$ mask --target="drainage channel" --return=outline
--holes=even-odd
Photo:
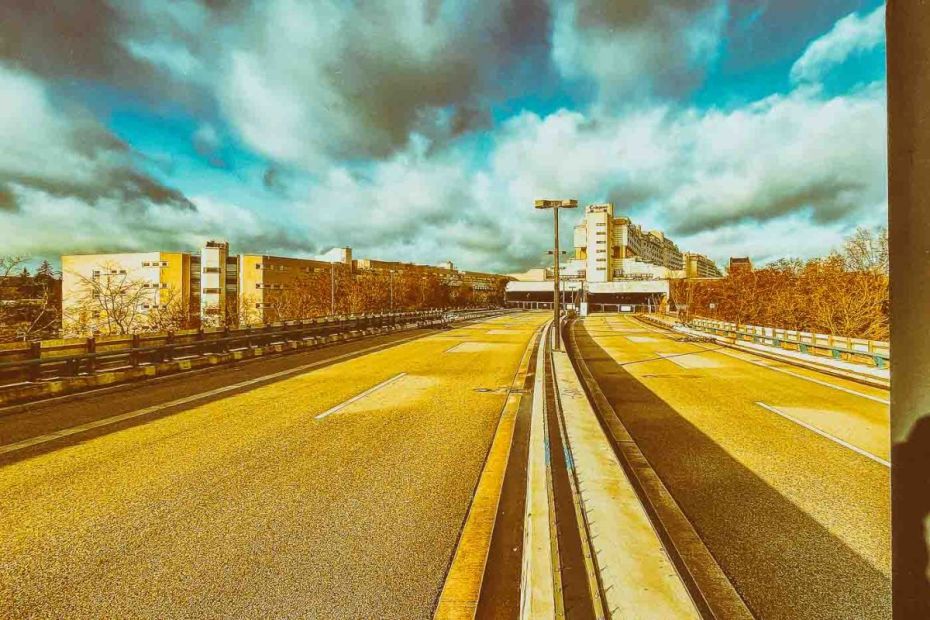
[[[559,569],[561,592],[556,594],[561,600],[564,617],[568,619],[587,619],[604,617],[596,583],[592,583],[592,568],[583,514],[574,484],[571,454],[565,441],[564,426],[560,415],[551,356],[547,354],[545,368],[545,408],[555,514],[555,526],[558,543]]]

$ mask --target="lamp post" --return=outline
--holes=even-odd
[[[331,316],[335,316],[335,261],[331,261]]]
[[[396,270],[389,270],[389,280],[390,302],[390,312],[393,313],[394,305],[393,281],[393,277]]]
[[[535,201],[535,209],[552,209],[554,220],[554,248],[553,253],[554,269],[553,273],[554,283],[553,306],[554,323],[553,336],[553,350],[560,350],[560,331],[559,327],[560,309],[560,289],[559,284],[560,280],[559,267],[560,250],[559,237],[559,223],[558,216],[559,208],[577,208],[578,205],[577,200],[558,200],[540,199]]]

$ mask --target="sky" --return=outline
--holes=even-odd
[[[724,265],[729,256],[751,256],[757,264],[778,258],[824,256],[858,226],[881,226],[887,219],[884,3],[861,0],[667,0],[388,0],[187,0],[63,1],[3,0],[0,17],[0,254],[52,259],[66,253],[195,250],[207,239],[227,239],[235,252],[319,257],[335,247],[352,246],[355,256],[426,263],[450,260],[462,268],[510,273],[541,265],[552,234],[551,216],[533,210],[535,198],[578,198],[580,205],[607,201],[645,227],[664,230],[683,250],[704,253]],[[581,214],[567,211],[561,220],[567,231]]]

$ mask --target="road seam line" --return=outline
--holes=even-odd
[[[755,404],[763,408],[803,427],[850,450],[855,452],[889,468],[891,466],[890,462],[852,444],[830,434],[784,412],[775,407],[758,400]]]
[[[887,405],[890,404],[890,400],[857,391],[833,384],[784,369],[771,366],[759,361],[745,359],[727,351],[717,350],[712,350],[732,358],[740,360],[759,367],[775,371],[827,387]]]
[[[421,336],[416,336],[354,351],[282,371],[185,397],[164,403],[94,421],[43,435],[0,446],[0,454],[5,454],[93,429],[178,406],[190,403],[266,381],[293,374],[298,374],[320,366],[329,365],[347,358],[354,357],[411,341]]]
[[[402,372],[362,392],[339,404],[316,416],[315,419],[320,420],[325,418],[366,397],[379,390],[392,384],[406,376],[407,372]]]

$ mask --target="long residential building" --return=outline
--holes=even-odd
[[[73,255],[62,256],[62,301],[63,333],[79,334],[114,330],[113,320],[137,329],[169,321],[191,325],[218,326],[243,322],[256,323],[278,320],[276,309],[299,279],[321,271],[328,275],[362,272],[419,274],[438,277],[446,284],[455,287],[466,285],[477,291],[500,290],[509,278],[502,275],[456,270],[451,262],[436,266],[366,259],[353,259],[351,248],[340,248],[340,253],[334,261],[252,254],[232,254],[226,241],[208,241],[199,253],[181,252],[155,252]]]

